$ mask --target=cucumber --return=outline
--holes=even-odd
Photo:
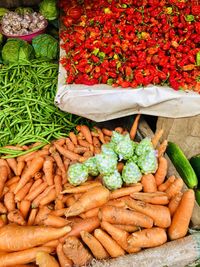
[[[196,200],[200,207],[200,189],[197,189],[195,192]]]
[[[200,181],[200,155],[195,155],[197,156],[193,156],[190,160],[190,163],[194,170],[196,174],[199,181]]]
[[[186,157],[183,152],[178,145],[172,142],[169,142],[168,145],[166,152],[176,169],[179,174],[184,181],[187,186],[192,189],[197,187],[198,183],[198,180],[196,174],[187,158]]]

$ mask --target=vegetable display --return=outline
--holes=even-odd
[[[5,156],[0,158],[0,173],[1,179],[0,194],[1,198],[0,207],[0,248],[2,252],[0,256],[1,266],[15,266],[21,264],[36,263],[39,267],[50,266],[86,266],[91,263],[92,259],[103,259],[114,258],[131,253],[136,253],[144,249],[159,246],[167,242],[167,238],[173,240],[181,238],[187,234],[195,199],[192,188],[182,193],[183,180],[174,176],[167,178],[167,165],[163,166],[160,158],[164,158],[166,145],[158,145],[159,137],[157,132],[152,139],[143,139],[140,143],[135,139],[139,116],[130,130],[135,150],[139,147],[137,151],[139,157],[153,150],[157,150],[156,159],[158,166],[155,173],[142,174],[142,178],[120,188],[122,181],[121,176],[127,164],[134,163],[133,161],[125,160],[117,163],[117,154],[110,156],[111,162],[115,160],[115,170],[110,172],[106,169],[106,174],[100,172],[98,168],[98,161],[93,160],[98,156],[103,154],[116,137],[121,140],[127,136],[127,131],[118,127],[113,131],[96,127],[91,130],[85,125],[76,125],[77,133],[70,132],[68,137],[64,137],[51,142],[39,150],[30,152],[15,158],[10,156],[8,150],[4,152]],[[162,182],[156,182],[156,173],[161,171],[161,167],[165,169],[163,173]],[[10,151],[25,148],[18,145],[10,147]],[[113,150],[118,143],[114,142]],[[121,181],[117,187],[117,180]],[[35,145],[26,148],[34,147]]]
[[[155,85],[168,85],[176,90],[192,90],[198,92],[200,91],[199,76],[200,78],[199,64],[200,20],[199,14],[200,8],[198,1],[175,1],[171,0],[165,1],[154,0],[142,1],[131,0],[127,1],[109,0],[94,1],[88,0],[81,4],[76,1],[60,1],[60,7],[64,10],[63,20],[64,28],[60,35],[62,41],[61,46],[66,55],[60,60],[67,72],[66,84],[83,84],[87,85],[104,84],[125,88],[129,87],[136,88],[140,86]]]
[[[44,0],[40,3],[39,8],[39,10],[42,15],[48,20],[50,21],[54,20],[58,18],[58,10],[56,4],[57,6],[56,0]]]

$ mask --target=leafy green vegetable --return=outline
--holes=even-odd
[[[34,10],[32,8],[28,7],[19,7],[15,9],[15,12],[19,14],[20,15],[30,14],[34,12]]]
[[[103,182],[106,187],[111,190],[114,190],[122,187],[123,182],[120,174],[116,169],[112,174],[108,175],[105,175],[103,178]]]
[[[88,169],[84,164],[78,163],[74,163],[76,164],[71,165],[68,170],[68,181],[71,183],[69,184],[75,185],[73,186],[79,185],[87,180],[88,176]]]
[[[58,50],[59,46],[58,42],[55,38],[50,35],[46,34],[42,34],[32,39],[32,45],[34,49],[36,58],[37,58],[56,59],[58,55]]]
[[[48,20],[54,20],[58,18],[58,10],[56,4],[56,0],[44,0],[40,3],[39,8],[39,10],[42,15]]]
[[[93,176],[97,176],[99,173],[97,166],[96,158],[94,157],[92,157],[88,159],[84,162],[84,164],[88,169],[88,174]]]
[[[157,161],[156,152],[155,150],[149,150],[142,154],[138,159],[137,164],[140,168],[142,173],[146,174],[151,173],[155,173],[155,172],[157,169],[158,165]]]
[[[115,151],[119,156],[120,159],[124,159],[126,160],[132,157],[134,152],[134,147],[130,138],[129,134],[125,135],[127,136],[124,136],[122,140],[117,144],[116,143]]]
[[[96,155],[97,166],[100,173],[100,174],[104,175],[108,175],[113,173],[117,168],[117,157],[105,154],[101,153],[103,154],[100,154]]]
[[[139,168],[138,167],[136,163],[132,162],[127,162],[124,167],[122,173],[122,178],[125,183],[128,184],[136,183],[141,180],[142,175]]]
[[[25,41],[24,40],[12,38],[13,39],[8,39],[2,50],[2,57],[5,64],[15,63],[19,63],[32,59],[34,56],[34,51],[32,46]]]
[[[8,11],[9,13],[9,10],[5,8],[0,7],[0,20]]]

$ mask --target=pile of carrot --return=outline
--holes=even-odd
[[[158,145],[162,132],[156,133],[152,140],[152,144],[158,152],[158,168],[156,173],[144,175],[140,183],[134,184],[112,191],[104,187],[100,176],[95,178],[90,177],[87,182],[79,186],[75,187],[68,183],[67,172],[69,166],[77,162],[83,162],[90,157],[101,152],[101,145],[109,142],[113,131],[94,127],[91,131],[86,125],[80,125],[76,127],[77,133],[71,132],[67,138],[57,140],[37,151],[15,158],[0,159],[0,260],[1,266],[37,266],[41,267],[48,266],[68,267],[73,266],[85,266],[94,258],[99,260],[118,257],[130,253],[135,253],[145,248],[149,248],[161,245],[168,241],[184,237],[187,233],[193,209],[195,199],[193,190],[188,190],[182,193],[183,179],[172,176],[167,178],[168,163],[164,156],[167,145],[167,140]],[[133,141],[135,138],[140,116],[138,114],[129,133]],[[128,132],[124,129],[119,127],[114,130],[124,134]],[[117,169],[121,172],[124,166],[120,162]],[[16,150],[20,147],[8,147]]]

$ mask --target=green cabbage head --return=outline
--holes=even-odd
[[[58,10],[56,4],[56,0],[44,0],[40,3],[39,7],[39,11],[46,19],[50,21],[53,20],[57,19],[58,17]]]
[[[34,58],[34,51],[32,46],[25,41],[20,39],[14,38],[10,38],[12,39],[8,39],[6,43],[3,47],[2,52],[2,58],[4,63],[7,64],[14,63],[18,63],[29,60]]]

